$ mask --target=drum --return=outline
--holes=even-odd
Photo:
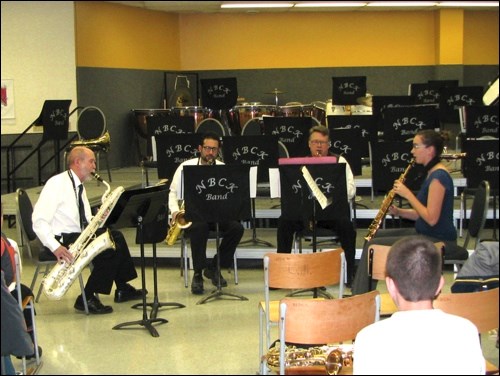
[[[280,107],[281,112],[280,116],[289,117],[310,117],[319,125],[325,125],[326,115],[326,104],[321,105],[323,102],[313,102],[312,104],[298,105],[288,105]]]
[[[195,131],[203,120],[209,118],[213,118],[213,111],[209,108],[197,106],[188,106],[186,107],[175,107],[171,109],[172,115],[179,116],[190,116],[194,117],[195,123]]]
[[[327,103],[317,101],[312,103],[311,115],[318,123],[319,124],[326,125],[326,111]]]
[[[136,133],[141,137],[146,139],[148,138],[147,125],[147,116],[162,116],[166,117],[171,113],[171,109],[133,109],[137,122],[134,124]]]
[[[228,131],[220,121],[214,118],[207,118],[203,120],[202,120],[198,126],[196,133],[200,133],[214,133],[221,137],[230,135]]]
[[[247,105],[243,104],[244,105],[237,105],[231,109],[231,118],[234,123],[238,123],[242,129],[251,120],[257,118],[261,118],[265,115],[270,116],[275,116],[276,112],[276,107],[272,105],[251,104]]]

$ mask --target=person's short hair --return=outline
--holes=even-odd
[[[325,126],[321,125],[318,125],[311,127],[309,131],[309,140],[313,133],[317,132],[325,136],[329,137],[330,135],[329,129]]]
[[[442,271],[442,258],[441,251],[436,247],[434,243],[424,236],[417,235],[402,238],[392,245],[387,259],[386,268],[386,276],[390,277],[394,282],[403,298],[408,301],[415,302],[434,299],[439,285]]]
[[[87,155],[88,152],[92,150],[84,146],[75,146],[75,147],[71,149],[67,156],[67,160],[66,162],[68,167],[72,166],[78,159],[84,159]]]
[[[209,139],[214,140],[218,142],[219,147],[221,147],[222,143],[220,136],[213,132],[207,132],[202,134],[202,139],[200,145],[201,146],[203,146],[205,141],[205,140]]]
[[[422,143],[426,146],[434,146],[436,155],[436,157],[440,157],[443,151],[444,145],[444,140],[441,133],[435,131],[435,130],[428,129],[426,130],[422,130],[416,133],[422,138]]]

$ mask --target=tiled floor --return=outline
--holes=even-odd
[[[161,307],[156,317],[167,319],[169,323],[153,325],[160,337],[153,337],[145,326],[139,324],[116,330],[112,328],[119,324],[144,320],[142,308],[132,309],[133,302],[115,304],[111,296],[101,296],[102,302],[113,306],[114,312],[106,315],[85,315],[74,310],[73,305],[79,291],[78,284],[74,285],[61,301],[50,301],[43,295],[36,306],[37,314],[36,320],[40,344],[43,348],[42,365],[38,374],[255,374],[258,369],[258,303],[263,297],[263,278],[262,265],[254,261],[240,262],[239,284],[235,286],[232,276],[222,271],[230,286],[221,290],[245,297],[245,301],[224,296],[220,299],[211,300],[204,304],[196,304],[215,288],[205,280],[205,295],[201,296],[192,295],[184,286],[177,265],[161,265],[158,270],[158,302],[163,303],[175,302],[183,304],[186,308]],[[498,365],[498,351],[494,346],[497,336],[483,336],[483,347],[487,358]],[[146,269],[147,287],[150,291],[147,301],[153,302],[152,269],[149,265]],[[27,260],[24,265],[23,274],[28,281],[34,270]],[[279,298],[283,296],[283,291],[272,291],[273,296]],[[451,282],[452,272],[446,272],[446,280]],[[133,285],[140,286],[140,277]]]

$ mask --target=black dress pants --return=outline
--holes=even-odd
[[[216,227],[216,223],[194,222],[186,231],[185,235],[190,239],[194,270],[201,270],[208,267],[215,267],[216,258],[211,265],[207,265],[206,254],[207,242],[210,231],[215,231]],[[240,222],[236,221],[219,222],[219,235],[221,239],[218,251],[220,259],[220,264],[221,268],[231,266],[235,250],[243,235],[244,229]]]
[[[110,294],[114,280],[118,283],[124,283],[137,278],[137,273],[134,266],[127,243],[122,233],[117,230],[111,230],[111,236],[116,246],[116,250],[110,249],[106,249],[92,259],[93,268],[84,290],[107,295]],[[63,234],[62,243],[67,247],[77,239],[80,234],[76,233],[70,234]],[[104,230],[96,232],[99,236]]]

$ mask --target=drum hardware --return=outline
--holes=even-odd
[[[280,94],[284,94],[286,92],[282,91],[281,91],[276,88],[274,90],[270,92],[266,92],[265,94],[274,94],[275,96],[275,104],[277,108],[279,105],[278,95]]]

